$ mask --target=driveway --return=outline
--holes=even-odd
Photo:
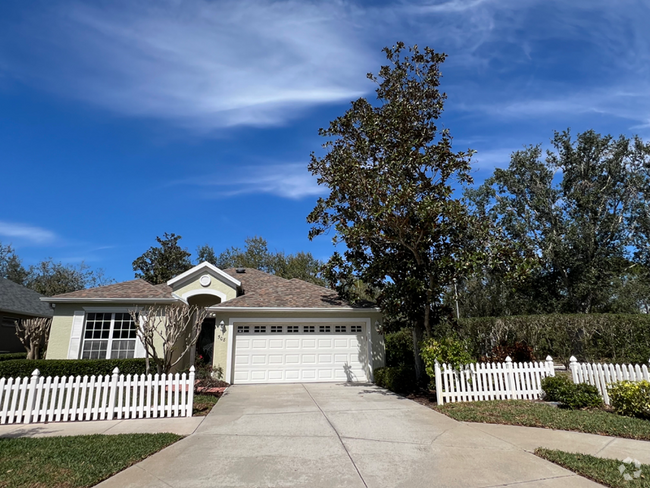
[[[593,487],[598,485],[537,457],[517,446],[472,426],[457,422],[416,403],[371,385],[322,384],[306,384],[234,386],[229,389],[194,434],[99,485],[104,488],[150,487],[154,488],[229,487],[391,487],[490,487],[514,485],[519,488]]]

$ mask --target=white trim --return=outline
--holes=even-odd
[[[227,326],[227,353],[226,374],[227,382],[233,385],[233,374],[234,350],[234,332],[233,319],[229,319],[229,322]]]
[[[95,313],[129,313],[132,309],[125,307],[111,307],[105,306],[107,307],[82,307],[86,312]],[[137,311],[137,306],[136,309]]]
[[[306,312],[347,313],[380,313],[380,309],[375,307],[371,308],[324,308],[311,308],[289,307],[249,307],[223,306],[213,306],[208,309],[213,312],[226,311],[237,311],[260,312],[282,312],[286,311],[301,312]]]
[[[326,322],[330,323],[339,322],[345,322],[349,323],[360,322],[365,323],[368,330],[369,330],[371,318],[366,318],[361,320],[348,318],[327,318],[323,317],[317,318],[288,318],[284,317],[266,318],[255,317],[255,318],[238,317],[234,318],[229,318],[228,329],[227,364],[226,365],[226,381],[233,385],[234,377],[234,343],[235,323],[239,322],[252,323],[266,323],[281,322],[285,323],[289,322],[310,323]],[[372,368],[372,358],[369,354],[367,359],[369,371],[369,377],[373,377]],[[370,381],[373,379],[366,378]]]
[[[184,281],[200,271],[206,268],[216,274],[218,278],[228,284],[234,285],[237,287],[241,286],[241,282],[226,273],[215,266],[208,262],[204,262],[167,281],[167,285],[171,286],[174,284]]]
[[[202,289],[191,290],[187,292],[182,295],[182,299],[186,300],[191,297],[199,295],[210,295],[215,296],[220,298],[221,302],[228,300],[226,294],[220,291],[211,289],[202,288]]]
[[[372,328],[371,318],[366,319],[367,341],[367,356],[368,358],[367,365],[368,370],[367,374],[367,378],[370,382],[374,382],[373,367],[372,362],[373,364],[372,349],[372,333],[371,326]]]
[[[174,303],[179,300],[175,298],[90,298],[76,297],[72,298],[64,297],[60,298],[52,297],[41,297],[40,300],[45,302],[54,303],[135,303]]]

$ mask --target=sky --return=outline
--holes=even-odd
[[[182,235],[180,243],[195,255],[196,247],[207,243],[219,252],[230,246],[242,246],[246,236],[263,236],[273,251],[308,252],[325,261],[334,250],[328,235],[309,241],[306,217],[325,191],[306,170],[311,151],[323,155],[318,130],[348,109],[351,101],[363,96],[374,101],[374,85],[365,78],[367,72],[377,72],[386,59],[380,49],[400,41],[430,47],[449,56],[442,67],[442,88],[448,95],[442,122],[454,138],[455,150],[476,149],[472,172],[478,184],[496,167],[507,166],[510,153],[532,143],[548,146],[554,130],[586,131],[650,138],[650,3],[645,0],[471,0],[382,2],[304,1],[114,0],[110,1],[2,0],[0,12],[0,243],[12,245],[27,266],[48,257],[58,261],[104,269],[107,276],[121,282],[133,278],[132,262],[166,232]]]

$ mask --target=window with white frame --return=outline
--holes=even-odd
[[[136,327],[129,313],[87,313],[83,339],[81,359],[119,359],[134,358],[137,336]]]
[[[362,326],[360,325],[351,325],[350,330],[351,328],[351,332],[362,332]]]

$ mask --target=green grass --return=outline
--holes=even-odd
[[[621,416],[604,410],[571,410],[553,407],[543,403],[521,400],[511,400],[509,401],[491,401],[460,403],[451,403],[441,406],[433,407],[438,411],[456,420],[468,422],[476,422],[546,428],[644,440],[650,440],[650,421],[641,419]]]
[[[620,460],[598,458],[593,456],[581,454],[570,453],[562,451],[539,448],[534,452],[538,456],[561,466],[582,476],[609,487],[615,488],[624,487],[646,487],[650,488],[650,465],[640,465],[641,473],[639,477],[628,481],[622,476],[626,473],[633,476],[637,468],[631,463],[625,465],[626,469],[623,474],[619,469],[622,463]]]
[[[0,438],[0,488],[39,488],[43,487],[62,488],[90,487],[180,439],[179,435],[167,434],[133,434],[30,438]]]
[[[217,403],[218,397],[211,395],[195,394],[193,404],[193,416],[204,416],[208,414],[211,410],[213,406]]]

